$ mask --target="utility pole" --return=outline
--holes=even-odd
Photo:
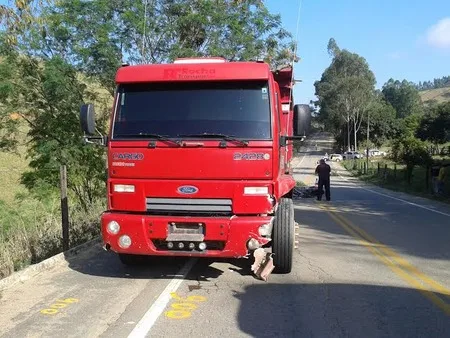
[[[63,251],[67,251],[69,248],[69,210],[68,206],[67,187],[67,170],[66,165],[60,165],[60,181],[61,207],[62,229],[62,235]]]
[[[147,18],[147,14],[148,0],[144,0],[144,24],[142,40],[142,55],[141,57],[142,61],[140,62],[144,63],[145,61],[145,52],[146,34]]]
[[[369,145],[370,127],[370,112],[368,109],[367,116],[367,144],[366,161],[366,165],[367,171],[368,173],[369,163]]]

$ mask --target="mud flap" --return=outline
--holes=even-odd
[[[272,253],[266,251],[262,248],[258,248],[260,249],[255,250],[253,254],[255,260],[251,268],[254,274],[260,279],[266,281],[268,280],[268,276],[271,274],[275,267],[273,263]]]

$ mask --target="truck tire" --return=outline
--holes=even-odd
[[[119,258],[122,264],[129,266],[133,266],[142,265],[145,261],[145,256],[140,255],[126,254],[119,253]]]
[[[282,198],[275,216],[273,231],[272,251],[274,255],[273,257],[275,268],[273,272],[285,274],[291,272],[292,268],[295,240],[295,231],[294,208],[292,199],[286,198]]]

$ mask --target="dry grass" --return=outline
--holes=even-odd
[[[14,207],[15,200],[15,196],[19,193],[25,193],[26,191],[25,187],[20,184],[20,179],[21,175],[28,167],[28,163],[24,156],[22,150],[20,154],[6,153],[0,152],[0,185],[2,192],[0,196],[0,201],[4,202],[9,206]]]
[[[0,203],[0,217],[2,221],[2,228],[0,228],[0,279],[24,267],[41,261],[62,251],[61,226],[59,203],[59,198],[55,196],[44,202],[29,198],[17,202],[17,209],[8,208]],[[100,214],[105,207],[100,204],[91,206],[88,215],[72,205],[70,209],[70,243],[71,247],[92,239],[99,235],[99,224]]]
[[[0,151],[0,187],[2,192],[0,195],[0,201],[4,202],[9,206],[14,207],[15,198],[18,193],[25,193],[26,191],[25,187],[19,183],[21,175],[28,167],[28,161],[26,158],[26,146],[25,146],[27,138],[28,126],[24,123],[22,123],[19,128],[19,139],[18,137],[19,146],[15,152],[4,152]]]
[[[435,101],[439,103],[450,101],[450,87],[446,87],[448,88],[441,88],[423,91],[420,92],[421,100],[425,103],[428,101]]]

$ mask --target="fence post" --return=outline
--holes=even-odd
[[[367,167],[367,164],[368,163],[364,162],[364,173],[366,176],[368,171]]]
[[[377,162],[377,174],[379,177],[380,171],[380,162]]]
[[[67,170],[66,165],[60,165],[60,183],[61,203],[61,207],[62,229],[62,237],[63,251],[67,251],[69,248],[69,212],[68,208],[67,187]]]
[[[395,162],[394,167],[394,181],[396,181],[397,171],[397,166]]]
[[[384,176],[383,174],[384,178],[385,182],[387,179],[387,165],[385,162],[384,171]]]
[[[430,171],[431,170],[430,166],[427,165],[426,167],[425,184],[426,191],[429,192],[429,187]]]

